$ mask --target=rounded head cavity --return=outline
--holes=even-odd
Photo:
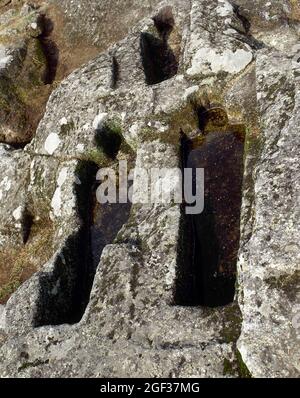
[[[228,115],[226,110],[223,106],[216,104],[212,104],[207,107],[201,107],[198,112],[199,118],[200,129],[204,132],[219,129],[217,128],[222,128],[228,125],[229,121]]]

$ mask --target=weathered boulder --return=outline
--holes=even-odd
[[[249,191],[245,191],[244,212],[242,219],[243,232],[241,242],[239,267],[240,300],[243,317],[242,331],[238,346],[249,369],[254,376],[262,377],[299,376],[299,332],[295,327],[293,320],[297,313],[297,306],[299,302],[299,249],[298,245],[299,235],[298,226],[299,212],[297,186],[299,179],[298,155],[299,105],[299,64],[281,53],[264,51],[258,54],[256,67],[258,107],[261,123],[259,146],[250,150],[254,159],[249,160],[248,172],[254,180],[253,194],[249,199]]]
[[[47,258],[41,258],[35,274],[12,295],[5,306],[5,328],[0,337],[0,375],[7,377],[249,377],[249,372],[254,376],[283,377],[298,376],[297,335],[293,312],[297,306],[298,264],[297,205],[296,187],[299,179],[299,167],[296,155],[297,147],[299,80],[298,48],[299,28],[295,4],[284,1],[269,5],[273,23],[264,24],[263,1],[250,9],[248,2],[236,1],[240,8],[225,0],[175,0],[171,10],[164,1],[155,10],[156,2],[143,3],[135,1],[128,8],[116,34],[121,40],[67,77],[50,96],[45,114],[32,141],[25,149],[8,155],[6,147],[0,154],[3,164],[3,182],[14,176],[15,189],[25,193],[6,198],[4,212],[0,214],[9,229],[14,229],[13,213],[16,200],[23,200],[36,228],[36,236],[44,236],[42,226],[48,226]],[[125,159],[136,165],[133,189],[136,198],[145,194],[146,179],[139,178],[139,169],[181,167],[181,133],[192,139],[199,133],[204,110],[221,110],[226,116],[218,134],[230,128],[245,136],[245,165],[238,273],[238,293],[232,304],[217,308],[178,305],[175,298],[180,271],[178,258],[182,245],[182,213],[180,205],[175,203],[151,204],[134,202],[130,209],[112,208],[108,218],[114,223],[114,211],[121,217],[115,232],[106,237],[104,246],[94,237],[107,228],[104,206],[95,205],[95,173],[98,167],[117,167],[117,161]],[[60,2],[72,25],[69,33],[73,38],[80,29],[89,40],[111,42],[111,33],[94,22],[93,17],[109,24],[106,14],[112,2],[97,3],[78,0],[73,2]],[[111,16],[120,22],[124,2],[114,2],[115,8]],[[17,179],[20,165],[26,158],[26,183]],[[179,181],[171,179],[164,189],[169,194]],[[280,31],[278,45],[269,38]],[[99,258],[94,256],[95,242],[100,245]],[[131,30],[126,25],[127,18],[131,18]],[[82,14],[92,21],[88,25]]]

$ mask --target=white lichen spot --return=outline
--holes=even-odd
[[[44,145],[45,151],[50,155],[52,155],[56,150],[60,144],[60,142],[61,142],[59,137],[58,134],[55,133],[51,133],[47,138]]]
[[[14,219],[17,221],[19,221],[21,219],[22,215],[22,208],[20,205],[18,208],[14,210],[13,215]]]
[[[32,24],[30,25],[33,30],[36,30],[38,26],[36,22],[32,22],[34,23],[30,23]]]
[[[192,62],[192,66],[187,70],[187,74],[191,76],[202,73],[216,73],[224,71],[230,73],[238,73],[244,69],[252,60],[253,57],[251,52],[242,49],[238,49],[234,51],[227,49],[222,52],[217,52],[214,48],[204,47],[197,51],[193,58]]]
[[[59,122],[60,126],[64,126],[68,124],[68,121],[66,117],[63,117]]]
[[[62,186],[66,180],[67,178],[68,170],[65,166],[60,172],[57,182],[58,182],[58,186]]]
[[[108,115],[107,113],[99,113],[95,118],[93,122],[93,128],[96,130],[98,130],[102,128],[107,119]]]
[[[61,196],[61,188],[67,178],[68,170],[67,168],[63,168],[60,172],[57,182],[57,187],[51,202],[52,214],[55,217],[59,217],[61,214],[62,201]]]

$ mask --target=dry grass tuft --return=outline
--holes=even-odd
[[[39,228],[36,226],[33,227],[31,235],[26,245],[19,247],[10,247],[0,251],[0,304],[5,304],[11,295],[11,294],[15,292],[22,283],[31,277],[34,273],[38,271],[42,265],[46,263],[52,256],[53,227],[49,224]]]

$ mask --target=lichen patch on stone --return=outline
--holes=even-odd
[[[205,74],[212,73],[216,74],[220,72],[226,72],[231,74],[235,74],[240,72],[252,61],[253,57],[251,52],[241,49],[237,49],[236,51],[230,50],[216,50],[212,48],[205,48],[205,47],[198,50],[192,59],[192,63],[191,67],[187,70],[187,74],[191,76],[199,74]]]
[[[47,138],[45,142],[44,147],[45,150],[50,156],[51,154],[52,156],[59,146],[61,141],[57,133],[51,133]]]

